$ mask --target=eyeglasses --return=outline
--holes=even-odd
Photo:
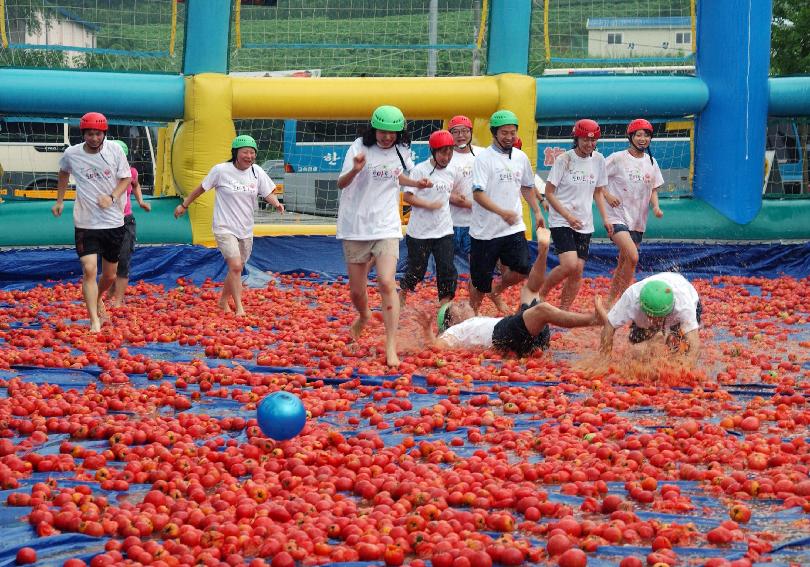
[[[471,133],[471,129],[464,127],[460,127],[458,128],[454,128],[450,130],[450,133],[455,135],[462,134],[467,134]]]

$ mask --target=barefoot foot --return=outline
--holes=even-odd
[[[352,339],[356,341],[359,340],[363,330],[368,322],[371,316],[371,312],[369,311],[364,314],[358,316],[352,324],[350,328],[350,332]]]

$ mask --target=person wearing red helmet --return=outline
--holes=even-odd
[[[607,176],[604,157],[594,148],[602,132],[597,122],[587,119],[576,121],[572,131],[573,147],[556,158],[547,179],[545,195],[550,205],[549,220],[551,235],[559,260],[559,265],[546,275],[538,270],[533,270],[526,284],[527,291],[544,298],[552,288],[563,282],[559,308],[569,310],[580,288],[583,270],[588,255],[591,236],[594,231],[592,205],[595,199],[602,218],[606,220],[606,211],[604,191],[607,184]],[[612,226],[604,222],[608,233],[612,235]],[[617,200],[611,197],[611,206],[618,205]]]
[[[463,180],[458,190],[453,192],[450,197],[450,209],[454,230],[454,242],[455,254],[469,263],[470,245],[470,235],[469,235],[473,201],[472,180],[473,165],[476,157],[483,149],[472,144],[472,135],[473,123],[468,117],[461,115],[456,115],[448,122],[448,129],[454,139],[455,144],[450,167],[460,170]]]
[[[454,151],[455,139],[449,131],[440,130],[432,133],[429,138],[431,158],[416,165],[410,174],[415,178],[428,178],[432,183],[432,187],[419,189],[405,186],[403,200],[412,207],[405,238],[408,253],[406,271],[400,282],[400,306],[404,305],[408,294],[423,280],[432,254],[436,265],[436,279],[439,303],[443,304],[455,298],[458,274],[454,264],[454,241],[453,223],[450,211],[450,195],[457,191],[462,181],[462,176],[458,169],[449,167]]]
[[[114,284],[124,232],[124,206],[121,197],[126,191],[131,181],[130,167],[122,149],[118,144],[105,141],[109,123],[103,114],[96,112],[88,112],[79,120],[83,142],[67,148],[59,162],[59,167],[56,203],[51,207],[54,217],[60,217],[64,208],[64,199],[71,173],[75,179],[76,193],[73,211],[75,247],[82,267],[82,292],[90,322],[90,331],[96,333],[100,331],[102,323],[101,318],[106,316],[102,295]],[[98,278],[98,255],[102,257],[102,273]]]
[[[658,200],[658,190],[664,182],[660,167],[649,151],[653,130],[652,124],[644,119],[635,119],[626,127],[629,144],[627,149],[611,154],[606,161],[608,180],[607,192],[621,201],[619,206],[607,209],[608,222],[612,224],[613,232],[611,238],[619,249],[618,261],[608,296],[608,306],[613,303],[631,283],[639,257],[639,249],[646,226],[649,207],[658,219],[663,216]]]

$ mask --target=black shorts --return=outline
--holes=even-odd
[[[548,348],[550,343],[550,329],[547,324],[537,336],[532,336],[527,329],[523,317],[523,312],[539,303],[535,299],[530,305],[522,304],[517,314],[505,317],[495,325],[493,332],[493,346],[498,350],[515,352],[520,358],[528,355],[538,348],[544,350]]]
[[[612,224],[614,233],[625,232],[629,232],[631,239],[637,246],[641,244],[644,232],[638,231],[630,230],[628,226],[624,224]]]
[[[96,254],[100,254],[103,259],[109,262],[118,262],[122,243],[124,238],[125,229],[123,225],[121,227],[105,229],[93,229],[75,228],[74,234],[76,251],[80,258],[87,255]]]
[[[637,344],[648,340],[655,336],[658,331],[657,329],[639,327],[633,322],[627,339],[633,344]],[[680,330],[680,326],[676,324],[670,327],[669,330],[664,333],[668,339],[671,335],[673,337],[682,338],[682,334]],[[703,310],[701,301],[699,299],[695,311],[697,324],[701,323],[702,310]]]
[[[130,214],[124,217],[124,227],[125,231],[121,246],[117,270],[117,276],[124,278],[129,277],[130,264],[136,241],[136,225],[134,216]]]
[[[493,273],[498,259],[505,266],[518,273],[527,275],[530,269],[528,244],[523,232],[518,232],[513,234],[488,240],[479,240],[471,237],[470,266],[471,283],[479,292],[486,293],[491,292],[491,288]]]
[[[589,246],[592,233],[580,233],[569,227],[552,227],[550,230],[557,257],[562,253],[576,251],[578,259],[587,260],[589,253]]]

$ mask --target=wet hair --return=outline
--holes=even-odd
[[[377,142],[376,135],[377,129],[373,127],[370,127],[364,131],[361,137],[363,145],[367,147],[373,147]],[[406,129],[396,133],[396,139],[394,145],[401,145],[409,148],[411,142],[409,134]]]

